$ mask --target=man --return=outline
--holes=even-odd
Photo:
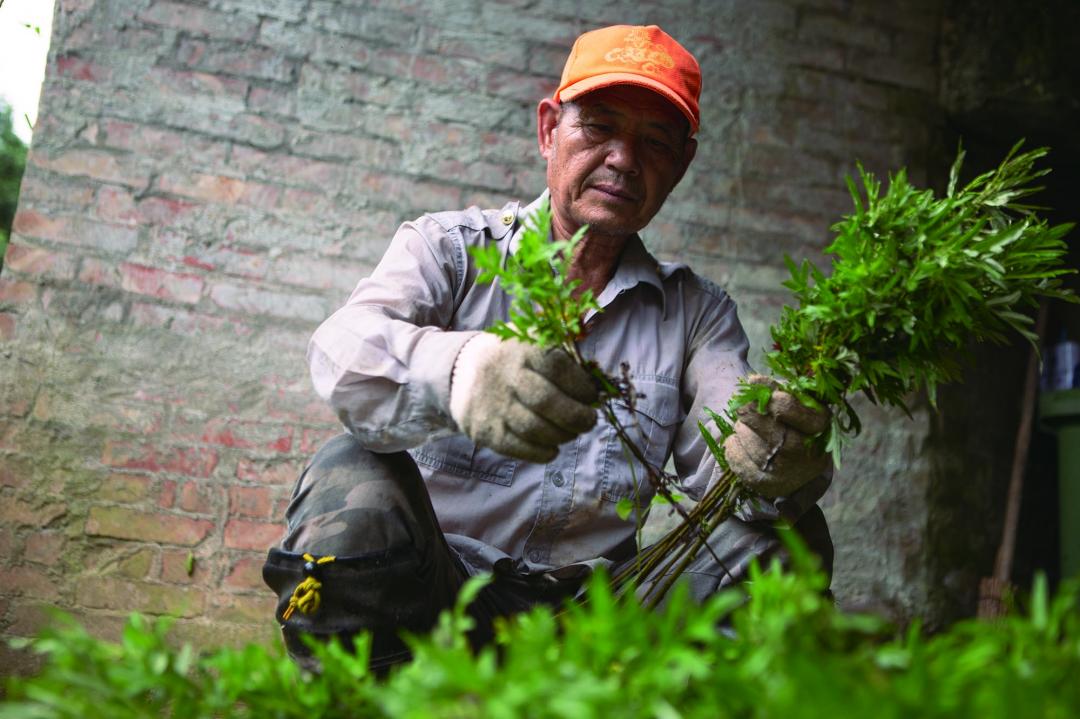
[[[481,642],[494,617],[574,596],[592,569],[632,561],[636,553],[635,518],[621,519],[614,508],[620,499],[633,498],[642,517],[654,492],[636,483],[645,473],[628,462],[611,428],[597,421],[597,391],[587,374],[562,350],[548,351],[481,331],[507,316],[509,298],[496,286],[480,284],[467,248],[495,243],[505,256],[513,253],[530,211],[550,197],[553,236],[565,239],[586,224],[589,230],[572,259],[570,276],[593,290],[603,311],[588,318],[580,351],[614,375],[624,361],[642,398],[623,422],[640,427],[644,453],[658,467],[671,457],[688,494],[700,496],[718,470],[696,427],[705,407],[724,408],[738,378],[747,374],[747,340],[728,295],[681,264],[656,263],[637,235],[659,210],[695,157],[700,74],[695,58],[658,27],[613,26],[584,34],[575,43],[554,96],[540,101],[537,111],[538,145],[547,165],[547,192],[530,206],[431,214],[401,226],[375,273],[360,282],[347,304],[317,329],[308,351],[315,388],[337,411],[347,432],[324,445],[301,477],[287,513],[288,535],[269,556],[263,575],[279,595],[278,614],[289,650],[301,661],[306,653],[300,635],[348,637],[365,629],[373,632],[372,665],[384,666],[406,655],[397,632],[428,629],[468,576],[487,571],[495,576],[473,607]],[[773,555],[780,546],[771,525],[782,516],[795,524],[829,564],[832,545],[816,502],[828,485],[823,456],[806,448],[805,437],[823,428],[824,418],[779,393],[764,416],[746,407],[726,450],[742,481],[775,500],[746,508],[712,535],[713,554],[704,552],[686,575],[697,599],[743,578],[751,557]]]

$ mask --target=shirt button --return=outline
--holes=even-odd
[[[509,226],[514,223],[515,217],[514,213],[507,212],[500,217],[502,224]]]
[[[557,487],[561,487],[564,485],[565,481],[564,477],[561,471],[556,471],[553,475],[551,479],[552,483]]]
[[[543,557],[542,553],[538,550],[531,550],[528,555],[531,562],[536,563],[540,563]]]

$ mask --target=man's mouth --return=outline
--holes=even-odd
[[[616,200],[626,202],[636,202],[637,198],[636,194],[621,185],[601,182],[591,184],[589,188],[595,190]]]

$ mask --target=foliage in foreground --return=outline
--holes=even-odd
[[[474,654],[463,636],[470,623],[462,606],[480,587],[474,582],[454,612],[446,612],[432,635],[411,640],[416,659],[380,680],[366,670],[364,641],[355,657],[334,646],[317,648],[325,670],[321,677],[303,673],[278,652],[254,645],[197,656],[190,648],[172,649],[166,640],[167,622],[132,616],[118,645],[97,640],[70,621],[48,630],[31,646],[49,656],[45,669],[35,678],[11,681],[0,718],[264,717],[709,717],[895,716],[1066,717],[1080,713],[1080,614],[1077,585],[1066,587],[1052,601],[1040,579],[1030,599],[1030,610],[993,623],[966,621],[937,636],[924,636],[917,627],[895,635],[881,619],[838,612],[821,592],[825,580],[814,572],[784,573],[773,567],[767,572],[754,571],[744,593],[729,590],[702,607],[689,604],[681,592],[673,592],[667,610],[650,613],[635,602],[617,601],[604,582],[594,582],[588,603],[558,615],[546,608],[522,615],[500,627],[497,644]]]

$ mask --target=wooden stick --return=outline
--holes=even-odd
[[[1047,319],[1047,305],[1044,301],[1040,306],[1036,323],[1037,345],[1033,346],[1029,354],[1022,401],[1020,422],[1017,432],[1001,542],[997,553],[992,577],[983,578],[980,583],[977,616],[981,618],[993,618],[1005,615],[1004,595],[1009,588],[1016,541],[1016,533],[1022,496],[1023,478],[1029,452],[1039,375],[1038,348],[1044,338]]]

